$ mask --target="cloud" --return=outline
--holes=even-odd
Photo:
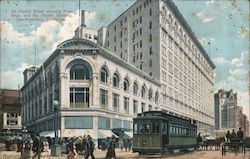
[[[223,57],[215,57],[217,58],[213,58],[212,60],[215,64],[216,65],[221,65],[230,64],[230,61],[229,61]]]
[[[231,64],[236,67],[243,67],[245,64],[246,66],[249,58],[249,51],[245,51],[241,53],[240,58],[235,58],[231,60]]]
[[[195,14],[200,20],[202,20],[203,23],[206,23],[212,21],[217,17],[210,15],[209,15],[206,13],[203,12],[205,11],[201,11]]]
[[[205,37],[197,40],[199,40],[199,41],[203,46],[208,45],[209,41],[210,43],[210,44],[215,42],[215,39],[212,37]]]
[[[207,0],[206,3],[206,5],[212,4],[216,1],[214,0]]]
[[[34,65],[34,61],[35,53],[36,52],[37,61],[36,65],[38,66],[46,60],[53,52],[56,48],[58,44],[64,41],[73,37],[74,33],[77,28],[79,24],[79,13],[78,11],[74,13],[69,13],[65,15],[64,21],[61,22],[53,20],[47,21],[42,23],[36,28],[30,28],[33,29],[29,34],[22,33],[15,30],[14,26],[10,23],[6,21],[0,21],[1,43],[1,58],[6,60],[2,61],[1,66],[1,83],[4,88],[17,88],[17,83],[23,80],[23,73],[24,69],[30,66]],[[95,18],[95,12],[85,12],[85,19],[87,25]],[[10,81],[9,77],[13,77]],[[27,67],[22,67],[26,65]]]
[[[18,89],[18,87],[20,87],[20,89],[23,84],[23,77],[22,75],[24,70],[29,67],[30,67],[34,66],[26,63],[21,63],[17,69],[16,70],[2,71],[2,82],[3,80],[1,87],[2,88],[14,89]]]

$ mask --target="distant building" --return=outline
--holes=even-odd
[[[222,89],[217,92],[219,93],[214,94],[215,110],[215,126],[216,130],[221,130],[216,132],[225,132],[229,130],[235,129],[237,132],[238,128],[242,128],[244,134],[248,136],[249,134],[249,122],[246,116],[243,112],[243,107],[237,105],[237,93],[234,93],[233,90],[226,91]]]
[[[249,122],[246,115],[243,113],[243,108],[241,106],[237,106],[237,129],[240,128],[242,128],[242,132],[243,131],[245,136],[248,136],[249,134]]]
[[[233,90],[226,91],[221,89],[214,95],[215,109],[215,126],[216,130],[227,128],[236,128],[237,126],[237,93],[233,93]]]
[[[20,91],[18,90],[13,90],[4,89],[0,90],[0,130],[13,130],[22,129],[21,118],[20,112],[21,113],[20,95]]]
[[[245,136],[248,136],[248,138],[250,134],[249,133],[249,120],[248,120],[246,115],[244,113],[243,118],[243,124],[242,129],[245,134]]]

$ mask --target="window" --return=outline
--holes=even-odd
[[[65,129],[92,129],[93,127],[93,117],[85,117],[79,116],[75,117],[67,116],[63,119],[65,119]]]
[[[148,94],[148,99],[151,100],[152,100],[152,95],[153,97],[152,90],[150,88]]]
[[[141,27],[139,33],[140,31],[140,35],[142,35],[142,29]]]
[[[134,134],[138,134],[138,123],[134,123],[134,129],[133,127]]]
[[[89,107],[89,88],[70,88],[70,107],[77,108],[85,108]]]
[[[152,21],[150,21],[149,24],[149,29],[152,29]]]
[[[138,94],[138,85],[135,81],[133,87],[133,94],[136,95]]]
[[[140,16],[140,23],[142,23],[142,16]]]
[[[138,133],[142,134],[146,134],[150,133],[150,124],[148,123],[141,123],[139,126],[139,130],[140,132]]]
[[[142,48],[142,40],[140,40],[140,48]]]
[[[100,72],[101,76],[101,82],[106,83],[108,82],[108,72],[106,68],[104,67],[102,67]]]
[[[112,122],[112,128],[121,128],[122,126],[122,120],[118,119],[113,119]]]
[[[128,78],[125,78],[124,81],[124,89],[123,87],[124,91],[129,91],[129,83]]]
[[[152,133],[156,133],[156,134],[160,132],[160,128],[159,121],[152,121]]]
[[[129,114],[129,98],[125,97],[124,98],[124,110],[126,114]]]
[[[114,26],[114,31],[116,31],[116,26]]]
[[[158,90],[155,94],[155,102],[157,103],[159,99],[159,95]]]
[[[107,109],[108,107],[108,91],[106,90],[100,89],[100,104],[103,109]]]
[[[146,91],[145,86],[142,86],[141,91],[141,97],[144,98],[146,97]]]
[[[145,103],[141,103],[141,112],[144,112],[145,110]]]
[[[102,117],[98,117],[98,129],[106,130],[110,130],[111,126],[110,128],[110,119],[108,118]]]
[[[91,77],[91,72],[88,66],[84,64],[77,64],[73,66],[72,66],[70,70],[70,80],[89,80]]]
[[[150,47],[150,55],[152,55],[153,54],[151,45]]]
[[[152,42],[152,34],[150,34],[149,38],[149,42]]]
[[[149,62],[149,66],[152,67],[152,59],[150,59]]]
[[[121,30],[120,32],[120,36],[122,39],[122,35],[123,35]]]
[[[149,12],[149,16],[152,16],[152,9],[150,8]]]
[[[138,101],[134,100],[133,101],[133,113],[136,114],[138,113]]]
[[[113,105],[114,111],[118,111],[119,109],[119,95],[115,93],[113,93]]]
[[[113,87],[115,87],[119,88],[119,77],[117,73],[116,72],[113,76]]]

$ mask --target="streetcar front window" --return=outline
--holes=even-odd
[[[138,124],[136,122],[134,125],[134,129],[132,130],[134,130],[134,134],[138,134]]]
[[[139,127],[140,127],[140,134],[146,134],[150,133],[150,124],[142,123],[141,123]]]

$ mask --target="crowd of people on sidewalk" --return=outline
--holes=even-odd
[[[94,150],[95,152],[95,144],[94,139],[90,136],[92,135],[85,135],[82,137],[75,137],[63,139],[61,139],[56,143],[59,145],[64,145],[65,150],[66,156],[67,154],[67,159],[73,159],[77,157],[77,155],[81,154],[81,151],[84,155],[84,158],[86,159],[90,158],[95,159]],[[31,133],[29,138],[23,138],[18,144],[18,151],[21,152],[21,159],[31,158],[33,159],[37,158],[40,159],[41,157],[42,152],[46,151],[49,152],[45,149],[51,149],[55,141],[54,139],[54,141],[50,138],[40,137],[38,133],[33,133],[32,135]],[[107,137],[106,141],[104,139],[105,149],[101,149],[106,151],[105,159],[112,159],[112,158],[116,159],[116,154],[115,149],[120,146],[121,150],[125,149],[126,152],[131,150],[131,139],[123,139],[122,145],[116,141],[120,140],[116,138],[115,135],[110,136],[112,137]]]

